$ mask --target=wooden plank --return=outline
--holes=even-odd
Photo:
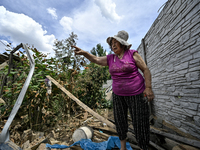
[[[94,133],[95,135],[107,140],[107,139],[111,136],[105,133],[102,133],[98,131],[94,130]]]
[[[165,150],[165,149],[159,146],[151,141],[149,142],[150,144],[151,145],[158,150]]]
[[[88,111],[84,112],[84,120],[86,120],[88,116],[88,112],[86,112]]]
[[[7,61],[3,63],[0,65],[0,71],[2,69],[8,65]]]
[[[129,143],[131,147],[135,150],[140,150],[142,149],[138,146],[134,144],[130,143]]]
[[[200,148],[200,141],[190,139],[176,135],[168,133],[158,130],[154,129],[156,128],[151,128],[150,131],[157,134],[167,137],[176,141],[180,141],[179,142],[183,143],[196,147]]]
[[[113,134],[117,134],[117,131],[115,129],[108,127],[103,127],[92,125],[93,126],[89,125],[91,127],[98,130],[100,129],[101,130],[113,133]]]
[[[52,82],[66,94],[79,105],[88,112],[94,116],[100,121],[107,124],[109,126],[114,129],[115,129],[115,125],[111,122],[106,119],[97,113],[95,112],[90,108],[82,102],[67,90],[62,86],[55,80],[50,76],[46,76],[50,81],[51,79],[51,83]]]

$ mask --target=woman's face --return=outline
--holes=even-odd
[[[111,43],[111,47],[114,53],[118,55],[119,55],[123,52],[123,48],[121,47],[119,42],[115,39],[113,38]]]

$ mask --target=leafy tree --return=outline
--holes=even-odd
[[[22,104],[19,111],[18,110],[17,116],[19,116],[23,119],[22,124],[25,123],[27,128],[38,130],[40,126],[41,128],[41,124],[45,124],[47,122],[48,118],[42,111],[44,108],[48,110],[48,108],[54,109],[55,107],[59,106],[59,104],[55,105],[52,104],[56,103],[54,101],[50,101],[47,96],[47,92],[45,82],[46,75],[49,75],[57,79],[57,75],[59,66],[58,62],[53,58],[49,59],[46,59],[47,57],[48,56],[40,52],[35,48],[30,48],[29,46],[29,50],[31,50],[33,54],[33,57],[35,61],[35,70],[25,96]],[[13,82],[13,80],[9,80],[7,84],[8,86],[4,87],[3,99],[5,100],[6,104],[3,111],[1,112],[4,112],[4,116],[8,115],[11,111],[23,86],[24,83],[30,70],[30,67],[29,62],[25,53],[20,51],[17,53],[21,60],[21,62],[13,62],[17,67],[13,69],[12,70],[8,76],[12,76],[15,75],[15,78]],[[52,124],[56,123],[50,117],[49,119],[51,119],[51,124]],[[3,71],[7,72],[8,68],[8,67]],[[4,72],[0,72],[1,75]]]
[[[106,68],[93,63],[90,63],[85,69],[82,74],[82,75],[77,78],[77,87],[79,87],[78,94],[77,92],[77,97],[82,101],[88,106],[92,108],[102,108],[104,107],[104,103],[106,103],[105,96],[105,94],[102,88],[103,83],[107,80],[107,76],[103,73],[106,71]]]
[[[106,50],[103,49],[103,45],[102,47],[101,44],[97,44],[95,49],[95,47],[92,47],[94,48],[90,51],[91,53],[92,54],[99,57],[106,56]],[[107,78],[107,80],[110,80],[111,78],[111,76],[109,72],[109,67],[108,66],[104,67],[106,68],[104,73],[106,74]],[[112,53],[110,50],[108,54],[111,54]]]
[[[57,41],[55,48],[59,51],[59,48],[65,49],[67,56],[71,56],[66,63],[64,59],[54,58],[47,59],[47,55],[42,53],[34,47],[28,47],[32,52],[35,62],[35,70],[28,89],[27,90],[25,97],[19,111],[18,111],[17,116],[22,119],[21,124],[23,127],[24,123],[26,128],[30,128],[34,130],[42,130],[49,126],[53,126],[60,119],[69,114],[71,109],[75,110],[75,107],[70,107],[74,105],[68,98],[68,102],[66,102],[67,96],[59,89],[52,83],[52,94],[50,95],[47,94],[47,88],[45,82],[46,75],[49,75],[59,82],[62,85],[73,94],[92,108],[96,108],[109,107],[109,103],[104,99],[104,93],[101,88],[103,83],[107,80],[108,76],[106,67],[99,66],[93,63],[88,64],[82,74],[80,72],[80,67],[86,63],[83,57],[77,58],[74,57],[72,51],[71,46],[67,45],[67,41],[70,43],[69,37],[68,40]],[[2,97],[6,103],[5,107],[0,106],[1,117],[8,117],[22,88],[30,69],[29,62],[24,52],[19,51],[18,55],[22,62],[13,62],[17,67],[11,70],[9,77],[15,76],[14,81],[8,81],[8,86],[4,86],[3,97]],[[0,76],[6,72],[7,72],[8,68],[7,66],[4,70],[0,70]],[[102,53],[97,54],[101,56],[106,52],[103,49]],[[97,46],[96,50],[98,51],[101,46]],[[76,37],[73,33],[71,36]],[[71,38],[72,42],[74,38]],[[76,43],[71,43],[73,45]],[[67,47],[69,48],[67,52]]]
[[[94,46],[92,50],[91,49],[91,54],[93,54],[93,55],[101,57],[102,56],[106,56],[106,50],[104,50],[102,46],[100,45],[102,44],[97,44],[96,49]]]
[[[59,73],[60,77],[60,79],[66,83],[65,86],[67,89],[68,90],[72,93],[74,92],[75,81],[79,74],[80,70],[81,67],[87,63],[84,57],[82,56],[74,56],[74,52],[72,47],[70,46],[75,45],[76,45],[76,40],[78,40],[77,35],[72,32],[73,33],[69,34],[69,37],[64,40],[58,41],[60,40],[56,40],[54,43],[54,50],[56,54],[56,57],[59,61],[62,68]],[[67,100],[66,108],[67,112],[69,118],[70,116],[71,104],[71,100],[69,97],[65,96],[63,97]]]
[[[92,63],[91,63],[86,66],[84,71],[83,71],[82,75],[77,78],[77,86],[79,87],[83,87],[78,91],[78,95],[77,96],[86,104],[90,107],[93,108],[97,108],[110,107],[111,105],[105,99],[105,94],[103,90],[102,89],[102,85],[108,80],[106,79],[110,79],[110,74],[108,68],[108,66],[102,66]],[[106,52],[101,45],[102,44],[97,44],[96,48],[94,47],[91,51],[92,54],[100,57],[102,56],[106,56]]]
[[[73,48],[70,46],[74,45],[75,47],[76,43],[76,40],[78,40],[77,35],[72,32],[73,33],[69,34],[69,37],[64,40],[58,41],[60,40],[56,40],[54,43],[55,58],[59,59],[62,64],[63,68],[63,71],[68,71],[69,68],[76,69],[76,70],[80,70],[80,67],[85,64],[86,64],[86,60],[81,56],[75,56],[74,53]]]

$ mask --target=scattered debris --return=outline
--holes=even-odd
[[[30,129],[21,131],[23,130],[20,124],[20,120],[16,121],[11,126],[10,138],[12,142],[13,142],[19,146],[24,150],[48,150],[46,147],[46,143],[53,145],[53,144],[66,145],[68,146],[73,144],[74,142],[72,138],[73,133],[82,126],[87,126],[93,129],[94,134],[91,140],[97,143],[107,141],[110,136],[117,136],[117,131],[116,133],[114,122],[114,118],[112,110],[104,109],[93,110],[91,109],[80,101],[64,88],[51,78],[49,79],[55,84],[79,105],[82,107],[78,112],[78,114],[73,116],[66,121],[61,122],[57,122],[57,124],[53,127],[47,127],[43,132],[33,131]],[[154,149],[163,150],[165,149],[170,150],[198,150],[200,147],[200,140],[195,138],[187,137],[189,136],[184,134],[180,135],[181,132],[174,127],[175,130],[171,134],[172,127],[162,120],[152,116],[151,117],[150,121],[151,125],[150,143],[149,150],[156,150]],[[127,135],[127,140],[130,144],[133,149],[140,149],[137,143],[131,121],[130,117],[128,114],[129,129]],[[79,150],[83,149],[79,146],[73,146],[73,147],[62,149],[65,150]],[[0,127],[1,130],[4,125],[1,122]],[[5,123],[7,121],[5,120],[0,121]],[[55,148],[51,150],[56,150]]]
[[[22,132],[18,131],[12,125],[11,136],[11,140],[18,145],[24,150],[46,150],[46,143],[53,145],[54,144],[66,145],[68,146],[74,143],[72,136],[74,132],[82,126],[87,126],[92,128],[94,132],[94,137],[93,135],[92,141],[97,143],[107,141],[110,136],[117,136],[116,130],[108,126],[90,114],[85,117],[85,110],[79,110],[79,114],[72,117],[66,122],[58,123],[55,127],[51,128],[47,128],[44,132],[36,132],[29,129]],[[165,149],[182,150],[189,149],[194,150],[198,150],[199,147],[194,145],[192,147],[192,143],[188,144],[188,145],[182,141],[164,135],[169,131],[165,130],[167,129],[156,128],[153,126],[151,126],[151,133],[150,150],[158,149],[159,150]],[[130,144],[133,149],[139,149],[137,142],[132,132],[128,132],[127,136],[127,140]],[[77,146],[72,146],[74,147],[63,149],[64,150],[81,150],[81,147]],[[108,113],[108,119],[113,119],[113,114],[111,110]],[[102,109],[103,110],[98,110],[101,116],[108,110]],[[159,135],[161,133],[166,133],[163,135]],[[174,137],[178,137],[177,135],[173,135]],[[131,125],[129,127],[133,130]],[[173,134],[167,133],[171,136]],[[129,119],[130,125],[131,123]]]

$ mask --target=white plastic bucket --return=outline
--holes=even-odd
[[[94,135],[93,131],[90,127],[86,126],[83,126],[81,127],[74,131],[74,132],[72,136],[72,140],[75,142],[80,141],[82,139],[92,139],[93,135]]]

